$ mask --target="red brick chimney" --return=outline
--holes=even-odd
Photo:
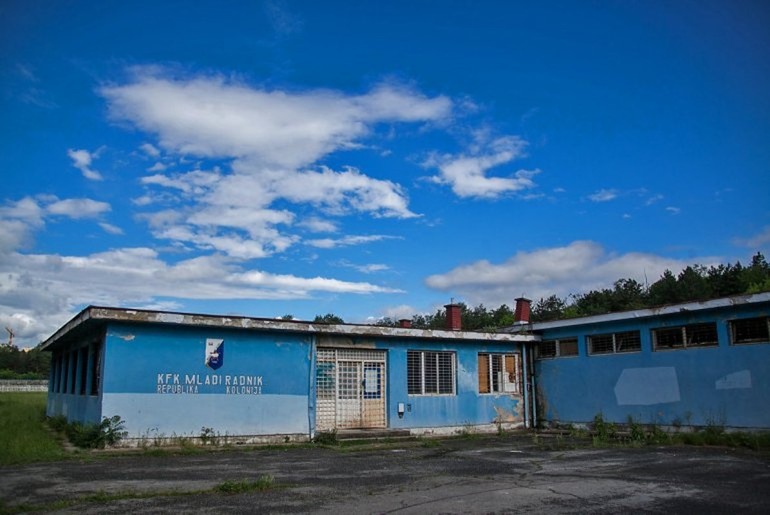
[[[412,327],[412,323],[411,319],[400,319],[398,322],[400,328],[410,328]]]
[[[461,306],[457,304],[452,303],[452,304],[445,305],[446,311],[446,329],[452,331],[461,331]]]
[[[529,323],[530,319],[531,305],[531,300],[523,297],[515,299],[516,305],[515,304],[514,321],[515,324],[525,324]]]

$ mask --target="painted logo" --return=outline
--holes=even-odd
[[[223,365],[224,351],[224,339],[206,339],[205,356],[205,365],[214,370],[218,369]]]

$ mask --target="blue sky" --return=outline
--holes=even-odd
[[[431,312],[452,299],[495,307],[523,294],[535,299],[609,286],[619,277],[655,281],[666,268],[677,272],[687,265],[748,261],[753,253],[770,251],[770,9],[765,1],[491,2],[462,1],[326,2],[275,1],[225,2],[61,1],[7,0],[0,7],[0,323],[13,329],[20,345],[35,345],[87,304],[271,317],[289,314],[304,319],[331,312],[352,323]]]

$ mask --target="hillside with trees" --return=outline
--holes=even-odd
[[[668,270],[655,282],[648,286],[630,278],[616,280],[612,287],[579,294],[571,294],[564,298],[553,295],[538,300],[532,304],[531,321],[539,322],[655,307],[693,301],[703,301],[717,298],[770,291],[770,266],[759,251],[752,259],[750,265],[745,266],[740,263],[706,267],[702,265],[688,266],[677,275]],[[493,330],[513,324],[513,310],[506,305],[491,310],[482,305],[473,308],[460,303],[463,329],[472,331]],[[413,328],[444,329],[446,318],[443,309],[431,315],[414,315],[411,320]],[[397,326],[398,320],[384,318],[376,325]]]

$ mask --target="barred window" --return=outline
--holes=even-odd
[[[639,331],[628,331],[626,332],[621,332],[588,336],[588,342],[589,354],[593,355],[600,354],[608,354],[641,351],[641,340]]]
[[[455,367],[455,354],[451,352],[407,351],[407,377],[408,395],[455,395],[456,372]]]
[[[536,348],[536,355],[537,359],[543,359],[560,357],[577,356],[578,354],[578,342],[576,337],[569,337],[571,338],[566,338],[551,340],[541,341]]]
[[[718,345],[718,339],[716,323],[702,323],[668,328],[660,328],[652,330],[654,350],[659,350],[682,349]]]
[[[753,318],[736,320],[730,322],[731,336],[733,344],[740,344],[764,342],[770,342],[770,317]]]
[[[503,392],[520,393],[520,356],[517,354],[500,354],[478,353],[478,369],[479,393],[501,393]]]

